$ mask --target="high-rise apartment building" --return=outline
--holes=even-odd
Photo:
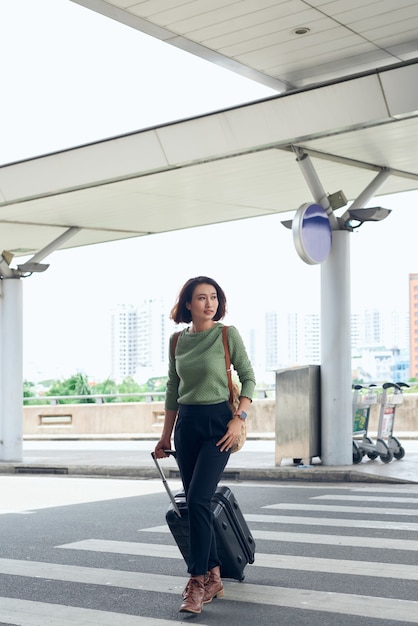
[[[410,378],[418,378],[418,274],[411,274],[409,276],[409,304],[410,336]]]
[[[111,314],[111,376],[114,381],[120,382],[125,378],[129,376],[134,377],[136,372],[137,364],[137,313],[135,307],[124,304],[116,307]]]
[[[293,365],[299,363],[299,353],[298,349],[299,345],[298,338],[298,320],[299,314],[295,312],[287,313],[287,355],[286,357],[287,361],[287,365]]]
[[[396,381],[408,379],[408,374],[418,378],[418,274],[410,276],[411,320],[410,326],[407,313],[366,310],[352,314],[351,327],[353,370],[359,378],[370,381],[391,380]],[[142,383],[153,377],[166,376],[168,367],[168,353],[169,337],[176,329],[174,324],[168,317],[166,304],[160,299],[148,299],[136,307],[129,305],[119,306],[112,314],[112,377],[119,382],[129,375]],[[300,365],[320,364],[320,316],[315,313],[273,311],[265,313],[264,322],[250,329],[243,336],[250,358],[259,380],[270,380],[272,373],[279,369]],[[415,366],[415,373],[408,373],[408,358],[409,334],[411,338],[410,344],[411,366]]]
[[[361,312],[352,313],[351,318],[351,345],[354,352],[360,349],[370,349],[382,347],[389,349],[407,349],[409,345],[409,317],[406,312],[402,313],[398,311],[381,311],[376,309],[370,310],[368,309]]]
[[[281,313],[274,311],[265,313],[265,367],[266,371],[274,371],[289,365],[289,321],[287,313]]]
[[[351,317],[351,338],[353,373],[355,378],[364,382],[404,382],[409,375],[408,359],[407,355],[409,342],[409,315],[405,312],[380,310],[374,309],[353,313]]]
[[[111,366],[112,378],[118,382],[129,376],[133,377],[139,382],[145,382],[149,377],[163,376],[167,374],[168,364],[168,352],[169,336],[174,330],[174,324],[168,319],[167,308],[161,299],[149,299],[144,301],[137,307],[130,305],[120,305],[111,312]]]
[[[318,314],[305,314],[303,317],[303,326],[301,330],[302,333],[301,350],[302,357],[305,363],[310,364],[320,364],[320,318]]]
[[[167,307],[162,299],[147,299],[139,306],[137,315],[138,319],[138,376],[145,380],[149,377],[166,375],[168,367],[168,352],[169,336],[174,330],[174,324],[168,318]]]
[[[382,326],[381,315],[380,311],[374,309],[372,310],[366,310],[364,313],[365,322],[364,326],[365,336],[365,345],[370,346],[378,346],[382,344]]]
[[[409,340],[408,315],[397,311],[389,312],[373,309],[351,314],[351,341],[353,361],[353,371],[357,377],[369,382],[382,381],[392,381],[397,382],[407,380],[408,372],[407,352]],[[265,315],[265,360],[264,367],[266,372],[298,365],[317,364],[321,363],[320,344],[320,315],[313,313],[302,313],[298,312],[288,313],[271,311]],[[417,330],[416,353],[418,358],[418,285],[417,288]],[[255,345],[260,334],[257,329],[254,338]]]
[[[266,314],[265,319],[266,363],[266,372],[290,366],[308,364],[318,364],[320,360],[320,323],[318,314],[298,313],[280,313],[272,311]]]
[[[362,317],[360,313],[351,313],[351,346],[354,351],[363,344],[363,322]]]
[[[265,353],[265,366],[266,370],[274,370],[279,368],[280,358],[278,352],[278,340],[277,336],[279,321],[278,322],[279,314],[276,312],[268,312],[265,316],[265,336],[266,340]]]

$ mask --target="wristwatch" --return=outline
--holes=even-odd
[[[237,412],[233,415],[238,417],[242,420],[245,421],[247,418],[247,413],[243,411],[239,411],[241,412]]]

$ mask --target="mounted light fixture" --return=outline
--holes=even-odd
[[[340,219],[344,229],[351,231],[361,226],[365,222],[375,222],[385,220],[391,212],[391,210],[380,207],[372,207],[370,208],[362,208],[348,209]]]
[[[43,272],[49,268],[49,264],[44,264],[28,261],[28,262],[18,265],[18,268],[20,272],[27,273]]]
[[[80,231],[81,227],[74,226],[69,228],[63,233],[24,263],[19,265],[15,268],[9,267],[14,257],[12,252],[5,250],[0,255],[0,279],[9,278],[13,278],[17,279],[29,276],[33,273],[43,272],[48,269],[49,264],[40,263],[40,261],[57,249],[61,247],[63,243]]]

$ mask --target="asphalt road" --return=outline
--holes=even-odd
[[[225,581],[225,598],[212,601],[199,616],[191,617],[178,613],[180,594],[186,580],[186,567],[165,524],[167,496],[159,480],[125,480],[60,476],[0,476],[0,623],[21,626],[69,626],[73,624],[125,626],[171,626],[191,622],[201,625],[227,624],[234,626],[285,624],[292,626],[391,626],[418,623],[418,485],[334,484],[298,485],[287,483],[231,483],[257,543],[256,562],[247,567],[245,582]],[[173,489],[181,485],[173,480]]]

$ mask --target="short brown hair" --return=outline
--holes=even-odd
[[[213,279],[205,276],[200,276],[191,278],[184,284],[179,293],[177,300],[170,313],[170,318],[176,323],[190,323],[192,319],[190,310],[186,306],[186,304],[191,302],[194,290],[199,284],[207,284],[211,285],[216,289],[218,301],[218,308],[213,319],[216,321],[221,320],[226,314],[226,297],[224,292],[217,282]]]

